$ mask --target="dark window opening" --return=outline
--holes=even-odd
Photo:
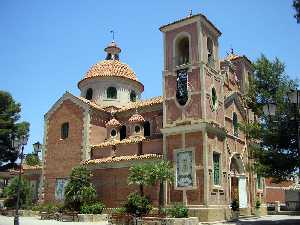
[[[212,104],[214,111],[216,109],[217,103],[217,97],[216,90],[213,86],[212,91]]]
[[[68,137],[69,129],[69,123],[67,122],[65,123],[63,123],[61,127],[61,139],[66,139]]]
[[[132,102],[136,102],[136,92],[135,91],[131,91],[130,95],[130,99]]]
[[[213,175],[214,185],[220,185],[220,154],[214,152],[213,155]]]
[[[185,105],[188,99],[187,81],[187,69],[177,70],[177,85],[176,96],[177,100],[180,105]]]
[[[149,121],[145,121],[144,126],[144,135],[145,137],[149,137],[150,135],[150,122]]]
[[[135,132],[138,133],[140,132],[140,126],[135,126]]]
[[[87,88],[86,95],[86,99],[88,100],[92,100],[93,96],[93,90],[94,89],[90,88],[88,90]]]
[[[117,99],[117,89],[114,87],[109,87],[107,90],[107,98],[112,99]]]
[[[211,67],[212,66],[214,65],[214,61],[213,48],[213,43],[211,39],[211,38],[208,37],[207,40],[207,49],[208,63]]]
[[[188,37],[184,37],[179,39],[176,42],[176,57],[177,65],[189,64],[189,41]]]
[[[117,133],[115,129],[112,129],[111,131],[111,135],[112,137],[116,136]]]
[[[257,182],[256,186],[257,184],[257,189],[262,189],[262,187],[261,176],[259,175],[257,175],[256,184]]]
[[[126,138],[126,127],[127,126],[123,125],[120,130],[120,140],[122,140]]]
[[[234,136],[238,136],[238,120],[237,115],[234,111],[232,120],[233,128],[233,132]]]

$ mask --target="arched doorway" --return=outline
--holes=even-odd
[[[231,175],[230,190],[231,202],[235,199],[237,199],[239,203],[239,207],[242,208],[248,208],[248,203],[247,184],[247,180],[245,174],[245,169],[244,164],[239,154],[236,154],[232,156],[230,166],[230,177]]]

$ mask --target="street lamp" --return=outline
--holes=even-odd
[[[21,147],[21,149],[20,160],[21,158],[20,164],[18,180],[17,191],[17,195],[16,210],[14,220],[14,225],[19,225],[19,211],[20,193],[20,185],[21,181],[22,165],[24,156],[23,154],[24,150],[24,146],[26,145],[28,140],[28,136],[27,135],[23,135],[18,139],[16,138],[12,139],[12,145],[14,149],[16,149],[20,150]]]
[[[38,154],[41,150],[42,148],[42,144],[39,142],[37,142],[33,144],[34,153],[38,155]]]

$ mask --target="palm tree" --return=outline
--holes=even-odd
[[[141,197],[142,196],[144,195],[144,185],[149,185],[148,174],[149,168],[148,170],[149,164],[139,164],[132,166],[129,170],[128,179],[128,183],[131,184],[139,185],[140,193]]]
[[[146,185],[150,185],[154,186],[155,184],[159,183],[159,209],[160,213],[164,203],[164,182],[171,182],[174,180],[174,176],[172,166],[170,162],[162,160],[162,161],[155,162],[151,163],[139,164],[132,166],[129,170],[128,180],[129,184],[134,184],[139,185],[141,197],[142,196],[144,195],[143,187]]]
[[[148,183],[155,185],[158,181],[159,185],[159,210],[161,213],[161,210],[164,204],[164,182],[173,182],[174,178],[174,174],[171,163],[167,161],[161,160],[163,161],[156,162],[151,164],[151,165],[149,168],[149,179]]]

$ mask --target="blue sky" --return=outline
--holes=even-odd
[[[120,57],[122,61],[130,65],[145,86],[144,98],[161,95],[162,91],[161,85],[163,56],[162,51],[162,36],[158,28],[162,25],[184,17],[188,14],[188,10],[192,9],[194,13],[202,13],[218,27],[223,33],[220,39],[220,53],[223,58],[231,47],[239,54],[245,54],[253,61],[263,53],[271,59],[276,56],[286,64],[286,72],[293,78],[300,78],[300,26],[293,17],[292,0],[279,1],[269,0],[234,1],[204,0],[199,1],[185,0],[143,1],[57,0],[46,1],[36,0],[0,0],[0,89],[9,91],[17,101],[22,104],[22,119],[31,122],[31,129],[29,142],[26,148],[27,153],[32,150],[32,143],[43,140],[43,116],[55,102],[67,90],[79,96],[77,84],[91,65],[105,58],[103,50],[111,40],[110,29],[115,30],[116,41],[122,49]]]

